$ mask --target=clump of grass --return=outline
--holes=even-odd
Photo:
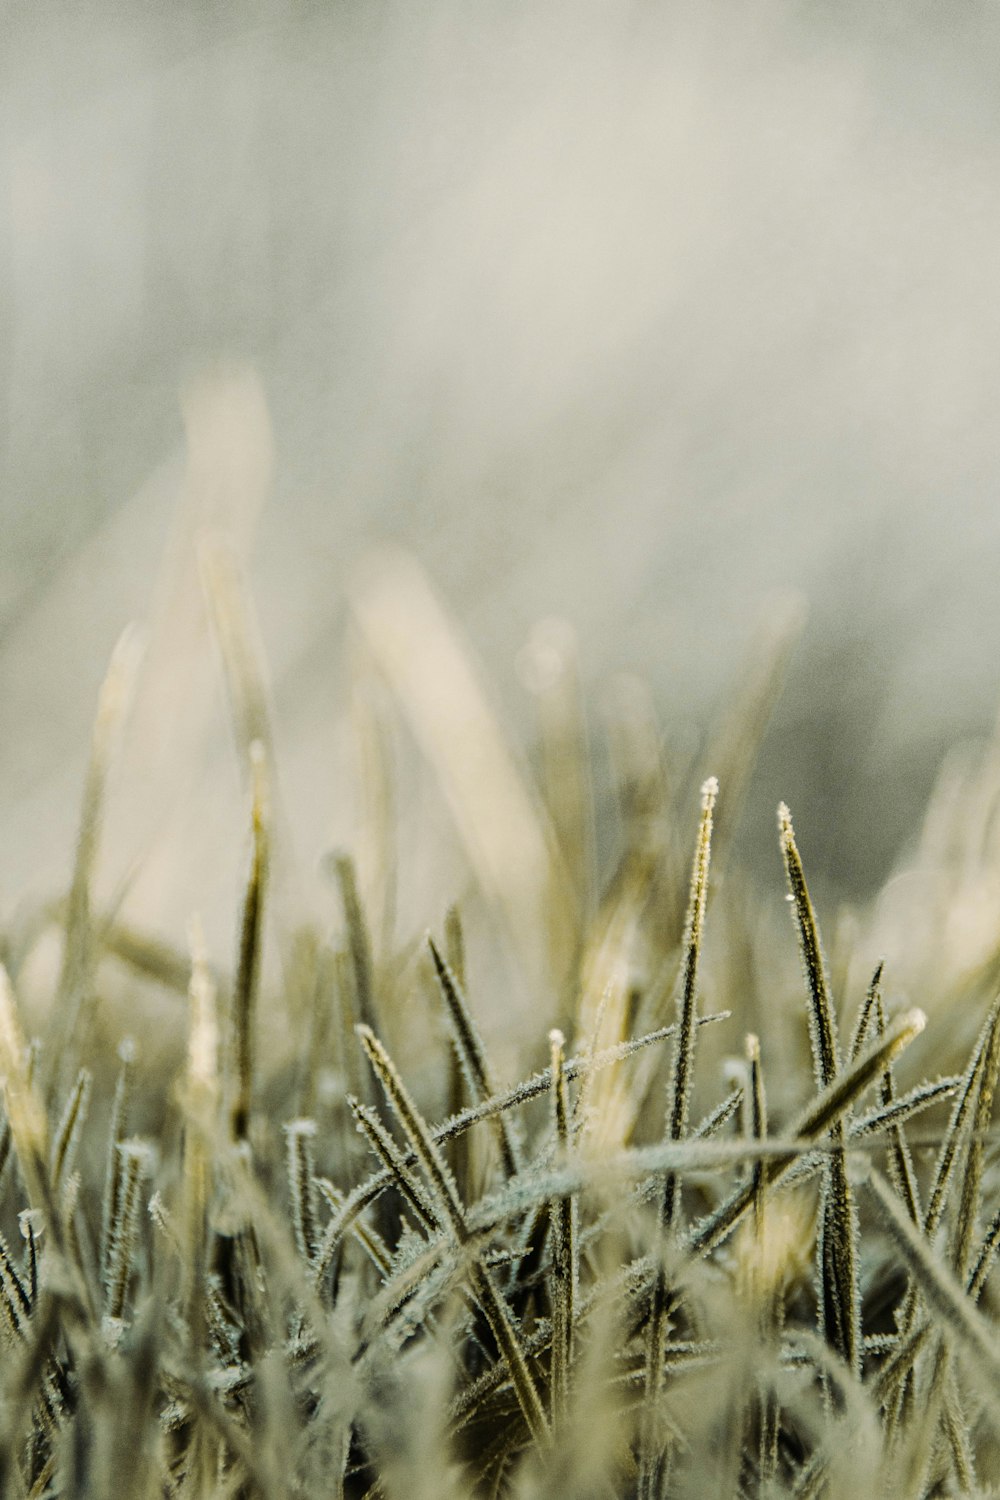
[[[238,910],[233,978],[211,969],[194,925],[189,958],[152,943],[96,909],[92,890],[110,731],[121,702],[122,651],[102,700],[76,870],[63,908],[64,960],[54,1006],[29,1046],[19,994],[33,943],[6,936],[0,980],[0,1217],[0,1491],[13,1497],[249,1497],[696,1496],[987,1495],[1000,1474],[1000,1359],[988,1280],[1000,1245],[993,1107],[1000,1062],[1000,1009],[989,964],[963,990],[963,1013],[982,1017],[969,1056],[958,1060],[939,1015],[945,1073],[902,1080],[926,1024],[923,1011],[886,1002],[882,964],[860,994],[835,990],[789,811],[780,808],[778,834],[792,917],[783,952],[799,950],[804,982],[793,1010],[765,914],[756,929],[724,919],[732,827],[725,780],[704,780],[700,801],[650,760],[648,725],[618,727],[622,842],[616,865],[600,873],[575,665],[566,636],[541,688],[550,817],[503,747],[444,618],[409,579],[451,679],[474,694],[474,749],[498,780],[483,788],[461,763],[453,708],[438,723],[421,691],[393,608],[379,616],[376,588],[358,617],[441,777],[498,922],[537,923],[516,937],[520,957],[547,953],[548,1011],[523,1038],[524,1076],[505,1084],[476,1015],[476,963],[455,906],[423,945],[391,944],[391,822],[379,809],[380,911],[372,924],[352,859],[335,860],[344,930],[329,941],[308,929],[284,945],[280,982],[265,982],[262,963],[277,802],[263,678],[240,622],[238,581],[206,564],[248,786],[249,872]],[[115,963],[124,985],[187,983],[187,1051],[176,1078],[158,1077],[143,1048],[123,1041],[115,1085],[94,1048],[100,964]],[[740,793],[787,642],[783,634],[717,745]],[[404,1007],[423,1017],[424,1052],[395,1051]],[[277,1016],[292,1042],[271,1060],[258,1035]],[[162,1122],[154,1140],[135,1136],[136,1100]],[[524,833],[530,891],[516,890],[517,837]],[[727,877],[712,885],[716,816]],[[367,739],[387,740],[365,697]],[[747,999],[771,991],[774,1017]]]

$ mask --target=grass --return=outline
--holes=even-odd
[[[730,847],[754,754],[789,644],[777,630],[712,748],[720,778],[669,785],[649,721],[617,724],[618,856],[607,870],[597,862],[587,745],[575,667],[564,639],[540,679],[541,795],[506,748],[455,635],[409,564],[376,580],[356,611],[369,651],[442,783],[478,881],[525,972],[546,975],[520,1081],[506,1085],[477,1020],[476,965],[457,906],[424,942],[396,941],[385,729],[365,698],[366,794],[383,858],[366,888],[347,854],[333,866],[344,921],[331,940],[306,927],[291,936],[279,981],[262,966],[277,815],[263,676],[236,578],[216,561],[206,572],[247,780],[251,853],[230,977],[211,968],[196,923],[185,955],[96,909],[93,890],[108,766],[134,663],[130,641],[116,653],[100,703],[74,872],[59,914],[63,957],[53,999],[29,1042],[22,993],[42,923],[4,934],[0,988],[0,1216],[0,1493],[18,1497],[438,1497],[930,1496],[1000,1494],[1000,1349],[989,1278],[1000,1244],[1000,1185],[992,1122],[1000,1055],[1000,934],[984,957],[936,965],[924,1011],[887,1001],[882,963],[859,988],[854,950],[827,960],[789,810],[777,816],[792,922],[736,870]],[[155,1036],[137,1047],[102,991],[111,970],[119,993],[187,990],[187,1052],[168,1077]],[[950,802],[980,860],[992,858],[969,802],[998,794],[993,751]],[[970,865],[953,851],[939,862],[939,961]],[[463,702],[434,700],[427,641]],[[784,957],[799,949],[801,998],[787,1005]],[[163,1029],[177,1031],[177,1010],[164,1000]]]

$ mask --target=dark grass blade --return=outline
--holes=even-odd
[[[747,1037],[746,1043],[750,1072],[749,1100],[750,1104],[750,1133],[753,1140],[761,1142],[767,1139],[767,1109],[761,1060],[759,1038],[752,1034]],[[759,1159],[754,1162],[751,1173],[751,1186],[753,1197],[753,1211],[754,1225],[758,1243],[762,1242],[764,1233],[764,1217],[766,1181],[764,1161]]]
[[[878,963],[857,1015],[848,1050],[849,1059],[854,1060],[871,1038],[870,1031],[876,1024],[877,1012],[881,1004],[881,986],[884,969],[884,959]]]
[[[551,1413],[554,1426],[564,1419],[568,1404],[573,1354],[573,1330],[577,1297],[578,1267],[576,1236],[576,1205],[572,1195],[558,1195],[550,1204],[552,1255],[551,1278],[552,1352],[551,1357]],[[557,1149],[561,1157],[566,1157],[570,1144],[569,1112],[563,1065],[564,1038],[561,1032],[555,1030],[550,1033],[554,1132]]]
[[[427,941],[437,979],[448,1013],[456,1043],[459,1060],[472,1104],[478,1104],[497,1093],[485,1053],[485,1048],[457,977],[443,958],[432,936],[428,934]],[[520,1160],[516,1141],[507,1115],[494,1116],[494,1127],[505,1175],[512,1176],[519,1170]]]
[[[268,843],[266,827],[266,796],[262,747],[258,746],[252,760],[255,772],[252,813],[252,847],[251,866],[244,900],[240,933],[238,964],[233,997],[232,1028],[232,1065],[231,1084],[233,1091],[230,1115],[230,1128],[235,1141],[245,1140],[248,1131],[252,1099],[255,1054],[254,1015],[260,970],[264,903],[268,860]]]
[[[50,1173],[54,1192],[58,1194],[67,1177],[72,1173],[76,1153],[87,1115],[93,1077],[87,1069],[81,1069],[67,1101],[53,1140],[50,1164]]]
[[[855,1205],[842,1151],[835,1151],[825,1171],[817,1247],[820,1324],[825,1338],[857,1376],[861,1371],[860,1285],[857,1261],[859,1230]],[[809,1033],[817,1088],[824,1089],[836,1079],[841,1067],[836,1021],[818,927],[788,809],[783,803],[778,812],[780,844],[792,901],[808,995]],[[833,1140],[840,1143],[844,1136],[844,1121],[839,1119],[830,1127]]]
[[[995,1260],[1000,1244],[1000,1208],[991,1220],[982,1241],[968,1279],[967,1289],[973,1300],[978,1301]]]
[[[771,1483],[777,1470],[780,1417],[778,1398],[770,1379],[758,1381],[758,1471],[761,1483],[766,1486]],[[755,1141],[764,1142],[768,1136],[767,1105],[759,1040],[755,1034],[747,1037],[747,1051],[750,1068],[750,1134]],[[767,1348],[773,1343],[776,1328],[780,1324],[781,1296],[765,1284],[751,1288],[758,1307],[758,1329],[762,1347]],[[753,1213],[756,1249],[759,1264],[765,1251],[767,1178],[765,1161],[761,1159],[753,1163],[750,1186],[753,1192]]]
[[[778,813],[780,843],[790,893],[793,899],[793,914],[798,933],[800,951],[809,999],[808,1015],[810,1040],[817,1088],[822,1089],[830,1084],[839,1070],[839,1052],[836,1023],[816,917],[809,894],[788,808],[782,803]]]
[[[670,1140],[682,1140],[687,1130],[693,1075],[694,1048],[697,1028],[695,1009],[699,965],[707,900],[713,817],[719,785],[712,777],[703,785],[701,817],[691,880],[689,905],[683,944],[684,955],[678,1003],[678,1017],[669,1096],[667,1135]],[[665,1225],[672,1226],[676,1219],[679,1184],[673,1177],[667,1179],[662,1216]]]
[[[307,1266],[311,1266],[316,1252],[318,1237],[315,1191],[315,1156],[314,1145],[317,1133],[317,1125],[313,1119],[300,1118],[285,1125],[287,1158],[286,1162],[289,1196],[296,1245]]]

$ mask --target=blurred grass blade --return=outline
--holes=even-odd
[[[722,722],[710,736],[700,763],[714,772],[727,793],[716,820],[713,857],[719,879],[728,866],[733,838],[742,816],[750,781],[774,708],[781,691],[793,651],[805,623],[807,610],[804,598],[796,593],[768,599],[727,707]]]
[[[81,1069],[65,1106],[52,1144],[50,1166],[50,1174],[54,1193],[58,1194],[65,1180],[72,1172],[76,1154],[88,1110],[93,1075],[86,1069]]]
[[[413,732],[437,774],[481,887],[503,913],[513,950],[519,955],[531,990],[538,988],[548,968],[548,936],[539,924],[539,913],[546,911],[550,892],[564,886],[567,879],[538,807],[507,746],[467,652],[415,561],[399,553],[371,559],[363,579],[353,594],[354,611],[371,652],[401,702]]]
[[[141,644],[137,630],[131,626],[126,629],[116,644],[100,690],[83,793],[73,873],[66,908],[62,965],[51,1015],[52,1059],[62,1068],[75,1040],[82,1010],[87,1004],[96,958],[93,907],[93,883],[97,862],[109,771],[132,696],[141,656]]]
[[[577,646],[573,627],[565,620],[550,618],[537,623],[522,654],[523,674],[537,705],[544,797],[567,882],[552,890],[548,918],[558,946],[567,956],[579,951],[596,899],[595,832],[590,756],[580,682]],[[572,904],[564,899],[571,890]]]
[[[357,1016],[362,1023],[370,1027],[375,1026],[375,999],[374,968],[369,934],[358,892],[355,868],[350,856],[338,855],[334,862],[345,918],[348,950],[351,961]]]

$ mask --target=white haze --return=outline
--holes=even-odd
[[[738,676],[756,623],[775,595],[800,590],[811,609],[752,795],[749,851],[774,866],[773,806],[789,801],[808,863],[837,890],[870,890],[911,832],[945,746],[990,727],[999,690],[1000,443],[1000,16],[986,6],[726,4],[292,3],[3,7],[0,519],[0,900],[4,908],[65,883],[96,691],[116,636],[129,618],[149,622],[143,760],[126,765],[101,870],[108,891],[130,877],[140,918],[176,936],[193,907],[236,895],[245,813],[188,549],[198,517],[241,528],[272,679],[284,791],[303,869],[358,832],[344,719],[346,591],[371,547],[391,542],[415,552],[474,646],[501,712],[518,734],[531,722],[516,657],[535,620],[556,613],[573,622],[595,711],[616,672],[647,676],[678,754],[686,755]],[[184,408],[194,451],[204,411],[216,413],[204,466],[185,456]]]

